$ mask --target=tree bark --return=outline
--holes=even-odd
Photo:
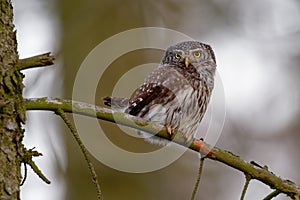
[[[13,18],[13,10],[11,0],[0,0],[0,199],[5,200],[20,199],[20,182],[21,178],[20,167],[25,150],[22,142],[24,130],[22,128],[21,124],[25,122],[25,112],[24,103],[22,95],[23,85],[23,75],[17,70],[18,54],[17,49],[16,32],[14,31]]]

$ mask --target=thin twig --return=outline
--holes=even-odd
[[[30,150],[25,150],[24,154],[22,158],[22,162],[24,163],[25,167],[25,176],[21,184],[22,186],[24,181],[25,183],[25,181],[27,174],[27,169],[26,165],[28,164],[32,169],[45,183],[50,184],[51,182],[42,172],[38,167],[33,160],[33,157],[41,156],[42,154],[37,151],[33,151],[33,149],[28,149]]]
[[[59,107],[56,111],[57,114],[61,117],[68,127],[72,134],[79,146],[81,150],[88,165],[89,170],[91,174],[94,185],[95,184],[97,191],[97,196],[99,200],[102,200],[103,198],[100,186],[98,182],[97,174],[96,173],[93,165],[91,161],[88,156],[88,152],[86,148],[82,142],[76,129],[75,128],[68,119],[64,111],[60,108]]]
[[[249,174],[246,174],[245,177],[245,182],[241,195],[240,200],[244,200],[245,195],[248,188],[250,182],[252,178],[251,177]]]
[[[277,190],[275,190],[272,192],[263,199],[264,200],[270,200],[280,194],[281,192]]]
[[[204,157],[202,158],[200,158],[200,162],[198,172],[196,183],[195,183],[192,195],[191,200],[194,200],[196,196],[200,181],[202,173],[202,171],[204,163]]]
[[[52,56],[51,57],[50,52],[43,54],[19,60],[16,67],[17,67],[17,70],[23,70],[33,68],[48,66],[54,64],[54,56]]]
[[[45,183],[50,184],[51,182],[42,172],[37,166],[33,160],[28,160],[26,163],[30,166],[35,173],[42,179]]]
[[[24,176],[22,182],[21,180],[20,186],[22,186],[25,182],[27,178],[27,164],[23,162],[24,168]]]

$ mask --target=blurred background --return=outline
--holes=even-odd
[[[129,29],[148,26],[163,27],[178,31],[211,45],[216,53],[218,67],[226,97],[226,115],[224,128],[216,146],[231,151],[248,161],[253,160],[262,165],[268,165],[270,170],[284,178],[300,184],[299,168],[300,164],[299,154],[300,126],[300,82],[300,2],[296,0],[266,0],[240,1],[236,0],[186,1],[173,0],[157,1],[135,0],[111,1],[75,0],[48,1],[28,0],[13,0],[20,58],[23,58],[51,51],[56,57],[56,64],[52,67],[26,70],[24,97],[42,97],[46,96],[71,98],[74,81],[78,68],[90,51],[100,43],[113,35]],[[45,156],[35,159],[37,164],[51,181],[52,185],[46,185],[29,169],[29,175],[22,189],[21,196],[22,200],[45,199],[69,200],[96,199],[96,192],[83,156],[71,135],[59,118],[50,112],[27,112],[28,120],[26,125],[25,143],[28,148],[36,147]],[[137,174],[121,172],[106,166],[92,157],[100,182],[104,197],[109,200],[120,199],[136,200],[141,199],[149,200],[156,199],[190,199],[196,178],[199,159],[196,153],[187,151],[182,157],[167,167],[153,172]],[[244,181],[243,174],[220,163],[206,160],[197,199],[239,199]],[[162,51],[148,49],[143,51],[134,51],[122,56],[110,65],[99,83],[97,97],[101,106],[100,97],[110,95],[115,84],[123,74],[137,65],[153,62],[159,62],[162,56]],[[106,122],[99,122],[103,129],[110,130],[112,140],[121,147],[133,151],[142,148],[146,151],[157,148],[140,140],[126,136],[114,125]],[[256,181],[252,181],[246,195],[246,199],[261,199],[271,192],[270,188]],[[290,199],[280,194],[276,199],[281,200]],[[148,69],[144,74],[137,74],[143,77],[147,75]]]

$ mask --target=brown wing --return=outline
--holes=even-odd
[[[133,98],[129,101],[129,107],[126,112],[132,115],[143,117],[149,110],[153,105],[158,104],[164,105],[166,103],[171,100],[175,98],[175,94],[167,88],[160,84],[154,83],[148,83],[143,85],[139,88],[139,89],[135,94]]]

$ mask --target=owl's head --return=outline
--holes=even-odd
[[[209,45],[196,41],[186,41],[174,45],[169,47],[166,51],[164,56],[161,62],[162,65],[168,65],[175,66],[188,69],[190,66],[194,66],[197,70],[199,70],[198,68],[210,66],[215,68],[216,64],[215,56],[213,51],[211,47]]]

